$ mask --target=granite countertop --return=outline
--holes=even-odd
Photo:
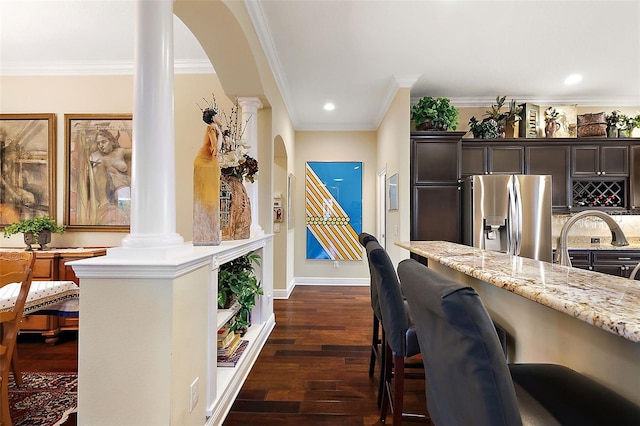
[[[499,287],[623,337],[634,342],[640,342],[640,281],[631,280],[600,273],[525,258],[448,242],[436,241],[415,241],[411,242],[396,242],[396,245],[465,274]]]

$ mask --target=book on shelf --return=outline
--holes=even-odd
[[[233,354],[240,344],[241,342],[240,335],[234,333],[231,341],[226,347],[218,348],[217,353],[218,356],[228,356],[233,355]]]
[[[227,333],[224,337],[220,338],[220,336],[218,337],[217,346],[218,349],[223,349],[228,347],[235,338],[236,335],[237,337],[237,334],[233,332],[229,332],[231,333]]]
[[[217,330],[217,340],[219,341],[223,339],[230,334],[230,326],[229,324],[225,324],[224,326]]]
[[[217,356],[217,367],[234,367],[236,366],[247,347],[249,342],[248,340],[241,340],[241,342],[236,349],[232,355],[228,356]]]

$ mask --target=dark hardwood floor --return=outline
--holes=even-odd
[[[238,396],[223,426],[258,425],[380,425],[376,396],[379,370],[377,366],[373,379],[368,376],[372,322],[369,287],[297,286],[288,300],[274,300],[276,325]],[[426,412],[424,380],[406,380],[405,412]],[[392,424],[390,412],[386,424]]]
[[[374,378],[368,376],[372,314],[368,287],[297,286],[288,300],[274,300],[276,325],[225,421],[223,426],[318,425],[379,425],[379,411],[375,401],[380,368],[376,367]],[[56,346],[47,345],[39,335],[20,335],[19,340],[20,365],[23,371],[77,371],[77,333],[65,332]],[[405,411],[425,412],[424,382],[420,380],[407,380],[405,387]],[[72,415],[64,426],[76,426],[76,417]],[[386,422],[391,425],[391,413]]]

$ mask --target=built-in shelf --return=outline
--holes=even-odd
[[[220,329],[222,327],[237,314],[240,308],[240,304],[236,302],[228,309],[218,309],[217,316],[217,329]]]

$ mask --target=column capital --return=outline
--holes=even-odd
[[[239,104],[244,112],[251,113],[255,113],[259,109],[263,108],[263,105],[258,97],[238,97],[237,99]]]

